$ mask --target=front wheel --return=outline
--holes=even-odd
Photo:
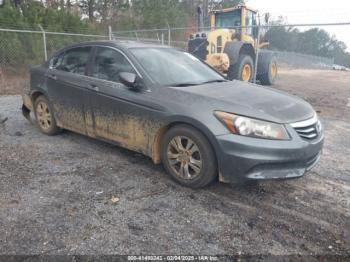
[[[238,61],[235,65],[231,65],[229,68],[228,75],[228,79],[231,80],[235,79],[247,82],[251,82],[253,80],[254,72],[254,62],[252,57],[248,55],[241,54],[239,57]]]
[[[183,185],[194,188],[199,188],[207,186],[217,178],[217,167],[215,155],[211,146],[205,137],[198,130],[186,125],[180,125],[172,128],[165,134],[162,143],[162,161],[165,168],[174,180]]]

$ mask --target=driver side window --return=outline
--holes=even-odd
[[[95,58],[93,64],[92,73],[92,77],[94,77],[105,80],[116,82],[120,82],[119,78],[119,74],[122,72],[136,73],[135,72],[132,66],[124,56],[119,52],[113,49],[109,48],[97,47]]]

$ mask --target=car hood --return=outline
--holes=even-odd
[[[228,81],[230,82],[214,83],[194,86],[182,87],[170,87],[169,89],[172,94],[168,94],[174,102],[176,96],[181,96],[180,102],[184,105],[190,106],[194,110],[206,111],[207,110],[213,111],[218,110],[265,120],[280,123],[289,123],[304,120],[312,117],[315,113],[310,104],[297,97],[275,89],[238,81]]]

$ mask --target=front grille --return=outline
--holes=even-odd
[[[299,135],[302,138],[307,140],[311,140],[316,138],[320,135],[321,131],[321,125],[320,120],[319,122],[316,115],[312,118],[307,120],[294,123],[291,124],[291,125]]]
[[[296,132],[300,135],[300,137],[307,139],[313,139],[317,137],[318,135],[316,127],[316,124],[313,125],[309,126],[308,126],[301,128],[295,128]]]

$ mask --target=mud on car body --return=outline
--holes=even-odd
[[[172,178],[184,185],[192,187],[203,187],[218,179],[223,182],[239,182],[248,180],[283,179],[300,177],[315,165],[319,159],[324,139],[321,124],[311,106],[301,99],[276,90],[238,81],[229,81],[205,64],[190,54],[167,47],[131,42],[99,41],[76,44],[60,51],[43,64],[31,69],[31,92],[23,96],[23,114],[29,118],[30,110],[34,112],[40,130],[47,135],[57,135],[63,128],[91,137],[111,142],[121,146],[144,154],[152,158],[154,163],[162,163]]]

